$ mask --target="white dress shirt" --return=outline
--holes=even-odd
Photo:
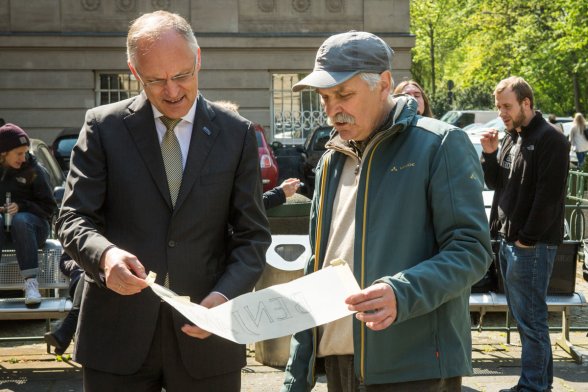
[[[183,116],[181,121],[174,127],[174,132],[179,142],[182,154],[182,164],[184,169],[185,169],[190,143],[195,117],[196,108],[197,104],[197,100],[195,100],[191,108],[187,114]],[[160,118],[163,114],[153,105],[152,106],[155,120],[155,124],[160,145],[166,131],[166,127],[163,123]]]

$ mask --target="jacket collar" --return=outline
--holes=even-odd
[[[162,155],[153,117],[153,112],[150,102],[142,95],[138,95],[128,106],[129,114],[124,117],[124,121],[135,144],[158,189],[166,201],[170,209],[172,208]],[[199,95],[188,155],[185,167],[180,190],[174,211],[178,211],[197,179],[206,168],[205,163],[209,153],[220,130],[215,126],[213,121],[216,115],[205,99]]]
[[[521,131],[520,133],[522,137],[524,137],[529,134],[534,130],[538,128],[541,121],[544,121],[543,117],[540,111],[535,111],[535,114],[527,126],[523,126],[521,127]]]
[[[535,114],[527,126],[521,126],[521,131],[520,133],[513,129],[505,131],[512,139],[516,143],[519,136],[523,138],[527,137],[537,129],[542,121],[545,121],[541,112],[539,111],[535,111]]]
[[[366,140],[358,142],[354,141],[346,141],[341,138],[336,130],[332,131],[331,138],[325,145],[327,149],[332,149],[348,151],[360,157],[375,136],[381,133],[398,132],[403,132],[413,121],[417,113],[418,106],[417,101],[406,96],[398,96],[393,98],[395,103],[386,119]]]
[[[210,169],[206,164],[208,157],[217,137],[222,130],[215,124],[216,113],[203,96],[199,95],[188,155],[180,189],[176,203],[176,211],[185,199],[196,182],[201,175],[206,175]]]

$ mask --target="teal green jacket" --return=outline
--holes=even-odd
[[[378,281],[392,285],[397,301],[397,318],[391,326],[381,331],[373,331],[353,318],[355,371],[361,383],[369,385],[470,375],[472,371],[469,302],[470,287],[482,277],[490,265],[492,255],[488,223],[482,198],[483,175],[476,152],[468,137],[462,130],[434,119],[417,116],[415,101],[400,97],[384,130],[377,133],[368,144],[361,160],[355,220],[354,274],[362,290]],[[334,198],[346,155],[343,141],[336,135],[327,143],[328,149],[317,166],[315,191],[311,209],[310,241],[313,252],[304,273],[311,273],[321,268],[329,232]],[[317,329],[296,333],[292,338],[290,358],[282,391],[310,391],[315,383],[315,365],[317,349]]]

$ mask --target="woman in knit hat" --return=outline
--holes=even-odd
[[[38,164],[36,158],[28,153],[30,142],[28,135],[19,127],[10,123],[0,126],[0,200],[7,200],[0,208],[0,248],[4,248],[7,242],[12,242],[22,275],[25,280],[24,288],[26,305],[37,305],[42,301],[38,288],[37,274],[39,269],[38,260],[38,249],[42,247],[48,237],[50,229],[49,221],[57,206],[49,183],[47,171]]]

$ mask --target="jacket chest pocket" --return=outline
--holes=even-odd
[[[534,146],[522,146],[515,162],[515,168],[520,174],[521,183],[527,181],[533,177],[532,169],[534,166]]]

